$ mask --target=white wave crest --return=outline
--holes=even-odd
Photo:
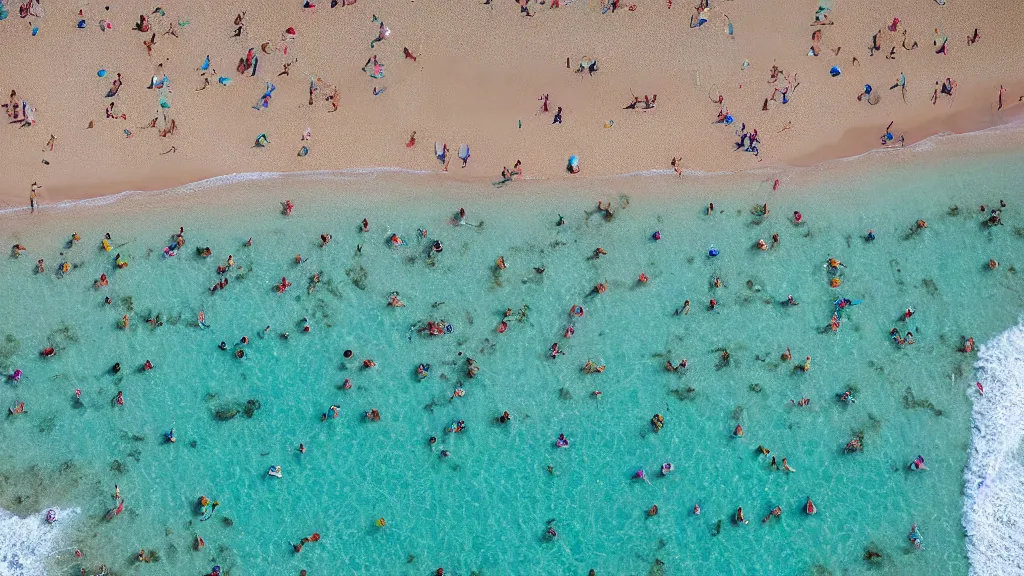
[[[77,513],[78,509],[68,510],[54,509],[57,514],[58,521],[50,525],[46,521],[46,510],[23,518],[0,508],[0,574],[7,576],[46,576],[47,561],[56,556],[63,544],[64,537],[67,532],[66,526]]]
[[[984,395],[975,397],[972,418],[973,427],[970,457],[965,472],[965,506],[963,522],[967,537],[966,545],[971,575],[1024,575],[1024,451],[1024,336],[1024,323],[1008,330],[981,347],[976,365],[978,379],[984,387]]]

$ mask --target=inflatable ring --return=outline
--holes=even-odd
[[[570,309],[570,315],[579,318],[584,316],[584,311],[581,305],[575,304]]]

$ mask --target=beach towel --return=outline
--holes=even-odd
[[[468,144],[461,144],[458,150],[458,158],[462,160],[464,168],[466,166],[470,157],[470,150]]]
[[[210,57],[208,54],[205,59],[203,64],[201,65],[200,70],[205,71],[209,69],[211,61],[210,62]]]
[[[448,149],[446,144],[435,142],[435,155],[438,160],[443,164],[446,162]]]

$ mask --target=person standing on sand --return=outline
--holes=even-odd
[[[36,182],[33,182],[31,186],[30,193],[30,213],[34,213],[37,207],[37,190],[43,187]]]
[[[1001,85],[999,90],[998,99],[998,105],[997,110],[1001,110],[1003,107],[1003,101],[1006,91],[1005,86]]]
[[[556,112],[554,116],[552,124],[561,124],[562,122],[562,107],[558,107]]]

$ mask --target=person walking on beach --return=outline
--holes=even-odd
[[[562,122],[562,107],[558,107],[556,112],[554,116],[552,124],[561,124]]]

